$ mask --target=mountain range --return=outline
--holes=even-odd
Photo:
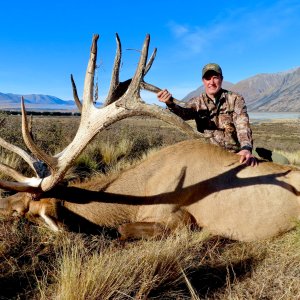
[[[235,84],[225,81],[223,83],[223,88],[242,94],[245,99],[248,111],[265,112],[300,112],[300,67],[296,68],[282,72],[270,74],[258,74]],[[185,101],[203,92],[204,90],[203,86],[201,86],[190,93],[181,100]]]
[[[76,106],[75,102],[71,100],[66,101],[54,96],[37,94],[23,95],[19,95],[10,93],[6,94],[4,93],[0,93],[0,109],[5,110],[19,110],[20,106],[21,96],[23,96],[25,104],[27,109],[33,109],[40,110],[44,109],[49,110],[75,110]]]
[[[296,68],[282,72],[270,74],[258,74],[235,84],[227,81],[223,81],[223,88],[242,94],[245,99],[248,111],[263,112],[300,112],[300,67]],[[31,94],[29,95],[23,95],[27,109],[38,110],[77,110],[75,102],[71,100],[67,101],[58,98],[54,96],[35,94]],[[19,110],[21,95],[0,93],[0,109],[5,110]],[[181,100],[186,101],[191,98],[198,95],[204,91],[203,85],[190,93]]]

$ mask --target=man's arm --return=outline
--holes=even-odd
[[[252,132],[250,127],[249,118],[246,107],[245,102],[243,97],[238,95],[235,99],[234,106],[233,117],[233,121],[236,128],[237,136],[238,139],[241,147],[241,149],[245,149],[251,151],[253,147],[253,143]]]
[[[159,101],[165,103],[170,111],[182,118],[184,120],[188,120],[195,119],[196,113],[196,108],[193,101],[188,101],[185,106],[185,107],[180,106],[174,103],[172,99],[173,99],[172,94],[167,90],[165,89],[157,93],[157,97]]]
[[[237,154],[241,156],[240,163],[241,163],[253,166],[257,166],[257,161],[252,154],[253,144],[252,132],[250,127],[249,118],[246,107],[244,99],[242,96],[237,96],[235,100],[234,110],[233,115],[233,119],[236,129],[238,139],[241,147],[241,150]]]

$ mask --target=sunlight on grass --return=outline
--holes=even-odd
[[[119,159],[125,156],[129,155],[133,145],[133,141],[132,141],[128,139],[123,139],[116,144],[112,142],[107,142],[100,145],[100,149],[102,157],[104,163],[108,165],[112,165],[116,163]]]
[[[57,271],[57,282],[59,283],[56,289],[55,298],[62,299],[124,299],[125,294],[128,298],[143,299],[147,298],[150,293],[156,293],[158,289],[170,287],[185,282],[182,274],[182,270],[188,270],[191,266],[195,258],[194,252],[196,248],[201,249],[201,245],[208,236],[203,233],[193,234],[188,230],[185,229],[165,239],[157,241],[143,241],[126,244],[124,247],[120,245],[111,245],[99,253],[87,253],[86,249],[82,245],[78,244],[72,247],[64,247]],[[176,291],[176,297],[180,297],[180,291]]]
[[[0,162],[13,168],[16,169],[20,166],[21,163],[23,163],[22,159],[16,154],[14,153],[8,153],[10,154],[4,153],[2,152],[0,155]],[[1,179],[6,178],[4,174],[3,176],[3,173],[0,173],[0,177]]]
[[[276,152],[277,152],[284,156],[289,160],[290,164],[300,166],[300,150],[292,152],[291,152],[276,150]]]

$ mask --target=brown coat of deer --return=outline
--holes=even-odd
[[[104,183],[95,180],[74,186],[60,186],[59,183],[76,158],[97,132],[115,122],[128,116],[144,114],[157,117],[178,127],[194,137],[199,135],[179,118],[158,107],[141,103],[139,92],[141,87],[153,91],[159,89],[143,81],[144,77],[149,70],[154,59],[155,51],[147,64],[149,36],[145,40],[139,64],[136,73],[132,79],[124,82],[118,82],[121,52],[120,42],[117,35],[118,45],[111,86],[105,107],[98,109],[93,106],[93,80],[96,63],[97,43],[98,36],[94,36],[85,82],[82,107],[78,100],[82,115],[80,125],[76,135],[70,145],[62,152],[52,157],[45,153],[35,145],[29,133],[24,105],[22,102],[22,125],[24,141],[34,156],[17,147],[0,140],[2,146],[18,154],[29,164],[36,174],[34,178],[27,178],[8,166],[1,164],[0,171],[17,181],[11,182],[0,180],[0,188],[19,192],[0,201],[3,212],[17,211],[20,215],[37,216],[44,220],[53,230],[58,230],[61,224],[71,221],[80,227],[93,225],[118,228],[123,239],[156,236],[181,226],[194,225],[207,229],[214,234],[245,241],[267,238],[288,230],[294,227],[300,215],[300,171],[288,166],[283,166],[268,162],[262,162],[255,168],[240,165],[237,155],[213,145],[204,143],[198,139],[187,140],[164,148],[151,155],[139,164],[125,171]],[[75,99],[79,99],[72,79]]]

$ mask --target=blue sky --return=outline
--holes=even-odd
[[[222,66],[225,80],[235,83],[259,73],[273,73],[288,70],[299,66],[300,52],[300,0],[245,1],[235,0],[220,1],[174,0],[130,1],[118,0],[110,1],[94,0],[17,1],[1,1],[0,36],[1,41],[0,52],[0,93],[29,94],[35,93],[53,95],[66,100],[72,99],[72,92],[70,82],[70,74],[74,74],[80,98],[82,94],[83,82],[93,33],[100,33],[98,62],[99,68],[98,72],[100,97],[103,101],[108,89],[115,50],[115,33],[120,34],[123,50],[123,59],[121,81],[133,76],[139,56],[137,51],[125,49],[140,49],[147,33],[151,35],[150,51],[158,47],[157,57],[146,79],[150,83],[170,90],[176,98],[181,98],[201,85],[201,69],[207,62],[217,62]],[[156,95],[147,93],[144,97],[148,102],[156,102]]]

